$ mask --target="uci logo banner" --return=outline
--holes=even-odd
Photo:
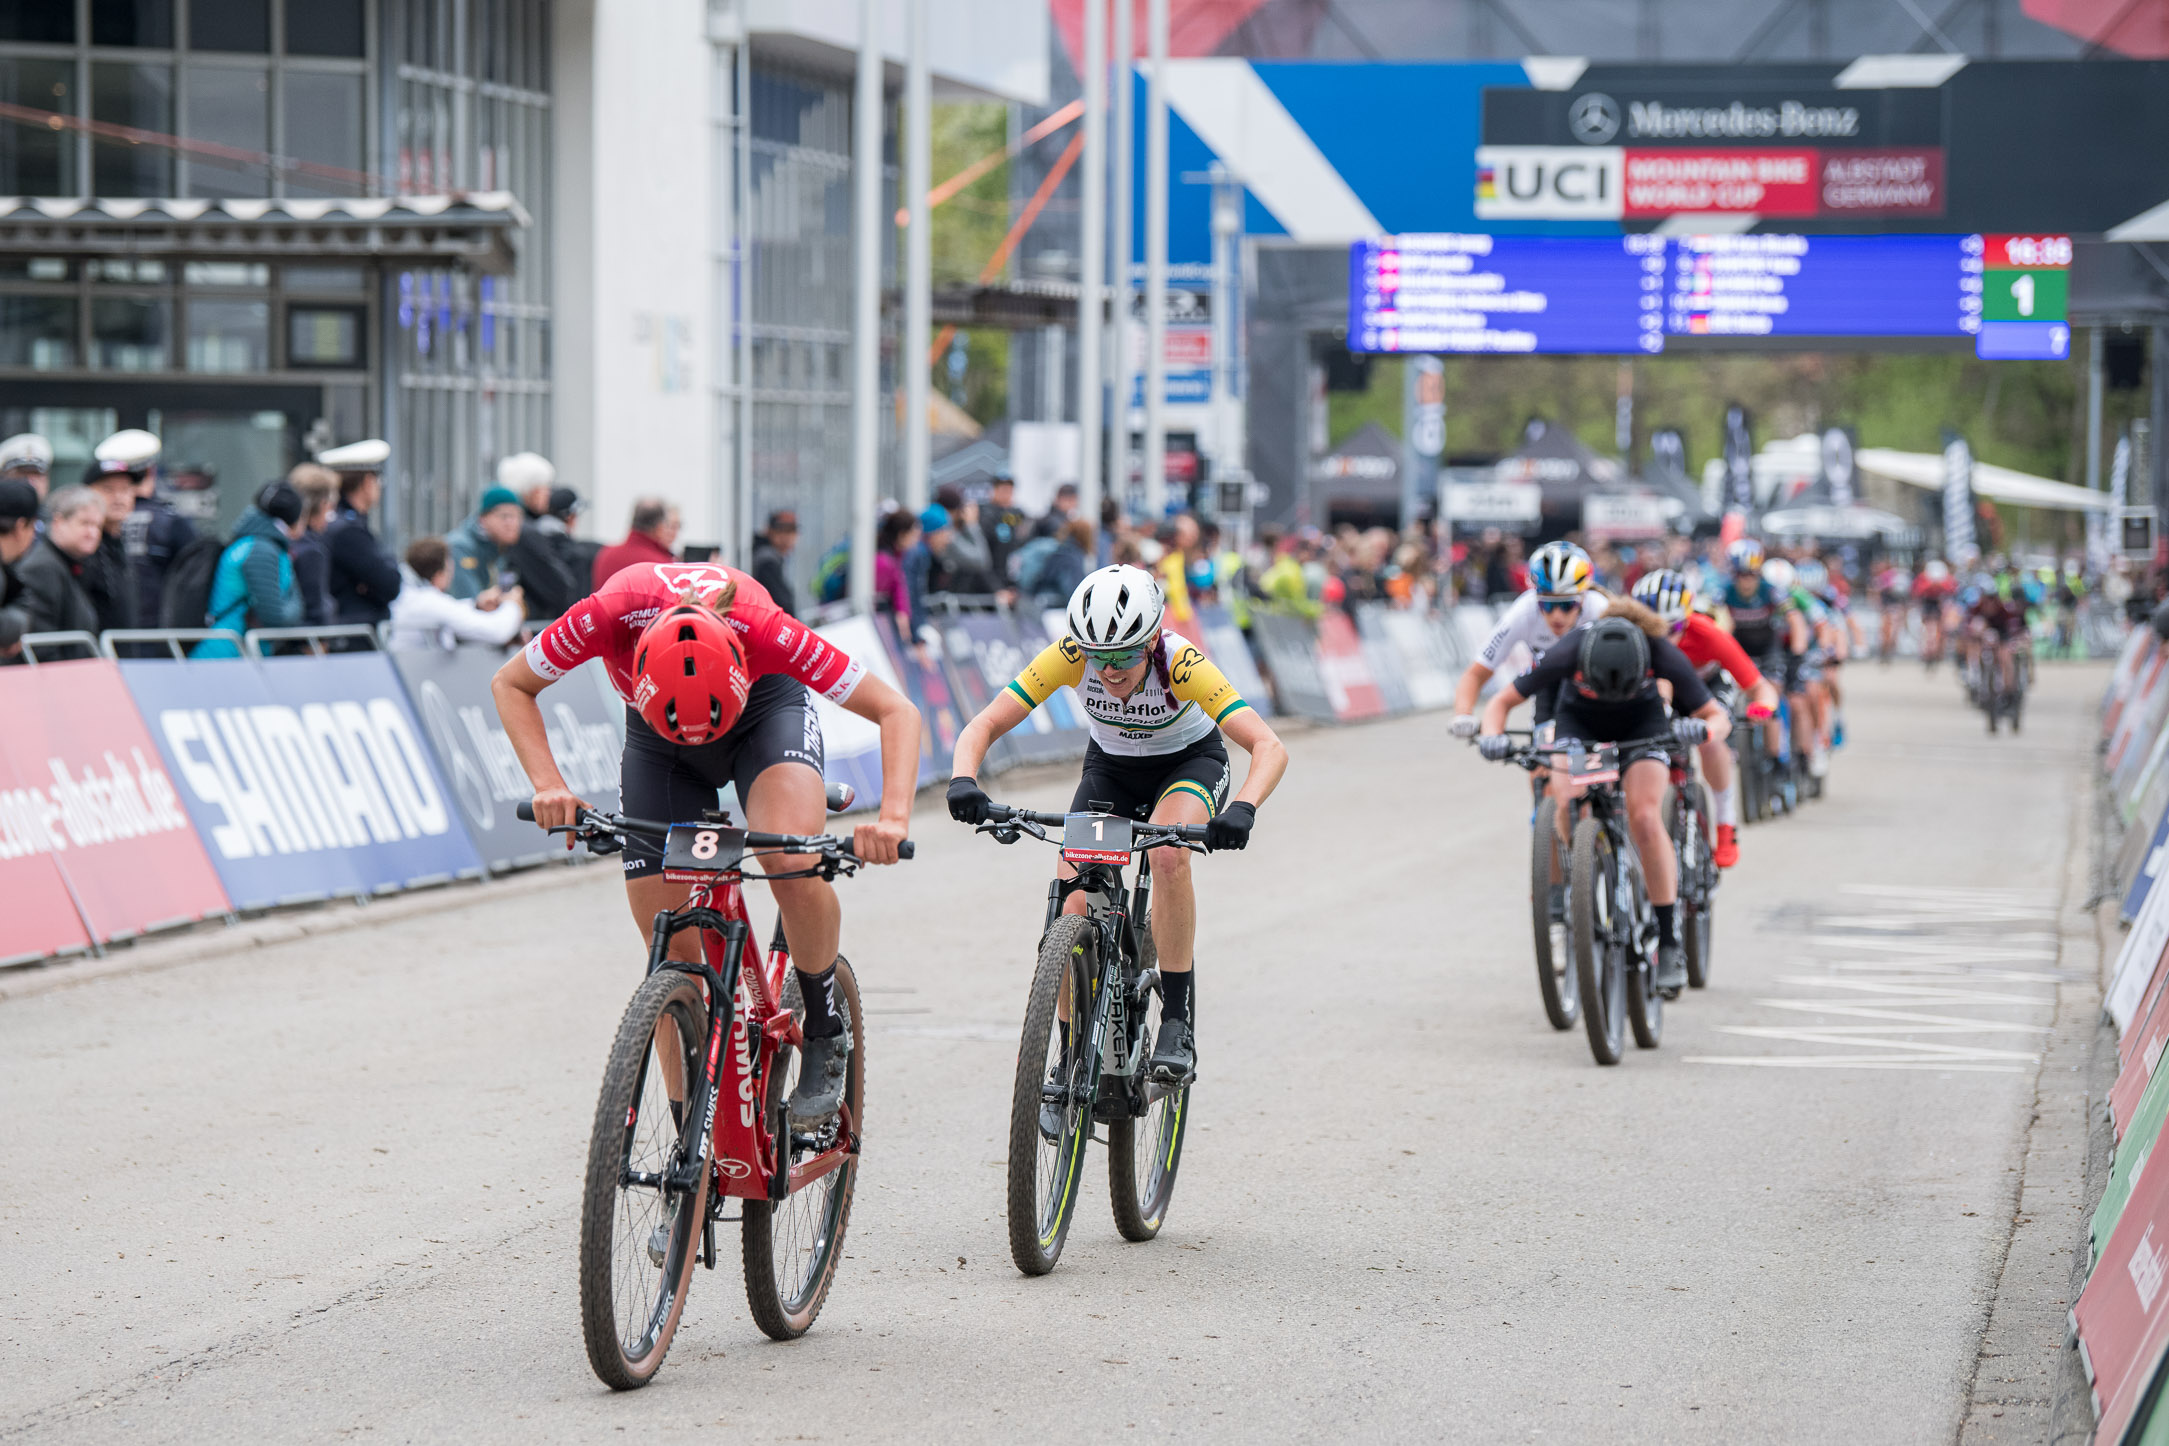
[[[226,890],[238,908],[394,890],[481,872],[482,864],[388,659],[376,653],[313,658],[124,663],[121,670]]]

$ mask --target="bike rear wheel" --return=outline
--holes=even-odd
[[[1689,988],[1701,989],[1707,987],[1713,948],[1712,920],[1717,873],[1712,858],[1710,799],[1706,788],[1700,781],[1690,781],[1683,790],[1675,790],[1667,801],[1667,828],[1680,843],[1678,908],[1676,918],[1685,954]],[[1675,817],[1684,805],[1685,820]]]
[[[1083,1059],[1089,1026],[1088,991],[1097,948],[1097,935],[1083,915],[1060,916],[1043,938],[1021,1037],[1013,1093],[1008,1162],[1007,1219],[1013,1261],[1023,1274],[1037,1276],[1051,1271],[1059,1259],[1075,1211],[1083,1156],[1092,1132],[1091,1100],[1097,1085],[1098,1059]],[[1062,1044],[1057,1011],[1065,977],[1069,978],[1075,1026],[1069,1051]],[[1041,1105],[1054,1104],[1055,1138],[1047,1139],[1040,1126]]]
[[[772,1339],[789,1340],[804,1334],[820,1313],[840,1262],[860,1157],[855,1147],[836,1168],[788,1194],[782,1201],[748,1200],[743,1202],[742,1253],[748,1305],[758,1327]],[[832,992],[851,1039],[843,1109],[833,1130],[847,1122],[854,1136],[863,1138],[864,1034],[859,994],[850,964],[838,956]],[[801,1055],[797,1049],[782,1048],[775,1055],[767,1096],[768,1117],[775,1121],[796,1082]],[[783,1005],[801,1010],[796,969],[787,971]],[[820,1150],[828,1130],[810,1146],[788,1150],[786,1158]]]
[[[1538,799],[1532,829],[1531,914],[1537,976],[1546,1016],[1556,1030],[1572,1029],[1580,1013],[1580,993],[1565,925],[1552,922],[1549,899],[1555,852],[1562,852],[1556,843],[1556,800],[1546,796]]]
[[[1618,903],[1612,896],[1614,869],[1611,842],[1598,818],[1585,815],[1574,832],[1569,891],[1569,913],[1585,1030],[1593,1056],[1600,1065],[1617,1065],[1623,1051],[1624,978],[1620,954],[1615,941],[1614,913]]]
[[[1638,862],[1631,854],[1621,860],[1623,882],[1614,892],[1622,897],[1615,940],[1620,959],[1627,1018],[1638,1048],[1654,1049],[1662,1043],[1664,1000],[1655,983],[1654,928],[1643,928],[1653,915],[1646,894],[1646,884]]]
[[[1146,1102],[1144,1115],[1109,1122],[1107,1129],[1110,1195],[1117,1231],[1127,1240],[1140,1243],[1154,1238],[1164,1222],[1175,1185],[1188,1119],[1188,1085],[1173,1086],[1147,1081],[1143,1086]],[[1140,1058],[1148,1057],[1152,1036],[1146,1033],[1140,1048]]]
[[[678,1157],[684,1102],[694,1094],[691,1062],[702,1059],[707,1040],[707,1013],[700,984],[683,973],[665,970],[647,977],[629,1003],[612,1048],[594,1118],[582,1203],[579,1284],[583,1334],[591,1366],[602,1382],[617,1390],[636,1389],[651,1381],[666,1356],[682,1313],[707,1206],[708,1170],[701,1169],[693,1189],[672,1191],[661,1181]],[[665,1076],[666,1051],[656,1048],[658,1032],[675,1030],[677,1049]]]

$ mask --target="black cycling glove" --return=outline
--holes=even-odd
[[[985,821],[991,800],[979,787],[975,778],[968,776],[958,776],[951,779],[947,792],[947,802],[952,818],[959,822],[975,826]]]
[[[1237,801],[1209,820],[1206,826],[1207,834],[1206,843],[1208,851],[1239,850],[1245,848],[1255,819],[1255,807],[1247,802]]]

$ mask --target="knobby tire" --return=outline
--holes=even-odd
[[[1623,1052],[1624,991],[1620,963],[1613,945],[1611,913],[1617,902],[1610,900],[1611,874],[1610,844],[1600,821],[1591,814],[1583,817],[1574,831],[1569,886],[1569,914],[1585,1031],[1594,1057],[1600,1065],[1617,1065]]]
[[[1580,994],[1575,970],[1566,950],[1555,951],[1549,899],[1553,858],[1556,847],[1556,800],[1546,795],[1537,801],[1531,840],[1531,917],[1537,976],[1546,1017],[1556,1030],[1570,1030],[1580,1014]]]
[[[1064,974],[1072,974],[1072,1063],[1066,1079],[1073,1082],[1080,1067],[1089,1068],[1096,1088],[1097,1060],[1084,1067],[1075,1057],[1082,1053],[1091,1024],[1086,989],[1098,946],[1095,931],[1086,916],[1062,915],[1043,937],[1022,1031],[1013,1090],[1007,1178],[1007,1219],[1013,1263],[1028,1277],[1049,1273],[1058,1261],[1076,1208],[1085,1149],[1092,1132],[1089,1089],[1085,1103],[1064,1099],[1061,1130],[1048,1162],[1048,1199],[1042,1199],[1039,1112],[1051,1058],[1058,1045],[1058,1005]]]

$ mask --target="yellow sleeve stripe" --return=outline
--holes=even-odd
[[[1244,698],[1237,697],[1222,710],[1215,718],[1215,724],[1221,723],[1234,712],[1250,706]]]
[[[1042,700],[1034,700],[1021,684],[1020,680],[1012,679],[1007,686],[1007,690],[1015,695],[1021,701],[1028,711],[1035,709]]]

